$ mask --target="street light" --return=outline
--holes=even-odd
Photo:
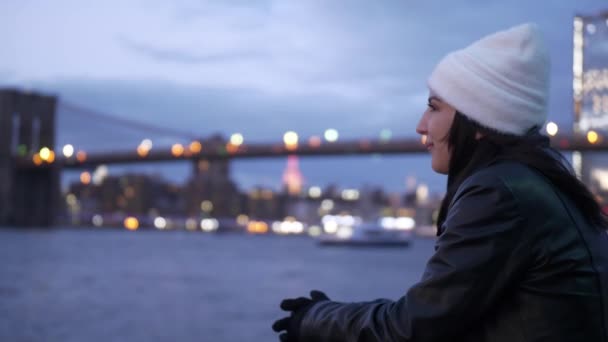
[[[140,143],[140,147],[141,146],[146,149],[149,150],[153,147],[152,141],[149,139],[145,139]]]
[[[46,147],[43,147],[38,154],[41,160],[47,163],[53,163],[55,159],[55,152],[50,149]]]
[[[126,229],[129,230],[133,231],[138,229],[139,227],[139,222],[137,218],[133,217],[126,217],[123,223]]]
[[[243,135],[239,133],[234,133],[236,134],[232,134],[230,138],[230,143],[235,146],[239,146],[243,144],[244,140]]]
[[[189,146],[189,148],[190,152],[195,153],[197,154],[201,152],[202,148],[202,144],[198,141],[193,141]]]
[[[392,131],[388,129],[383,129],[380,133],[380,140],[385,142],[390,140],[392,136]]]
[[[40,156],[38,152],[37,154],[35,154],[32,158],[33,161],[36,166],[40,166],[41,165],[43,161]]]
[[[337,130],[333,129],[327,129],[324,134],[325,139],[329,142],[335,142],[338,140],[339,136],[339,134]]]
[[[48,163],[53,163],[55,159],[55,154],[53,150],[51,150],[50,149],[49,154],[46,161]]]
[[[174,157],[178,157],[182,155],[184,153],[184,149],[183,145],[179,144],[174,144],[171,149],[171,152]]]
[[[50,155],[50,149],[46,147],[42,147],[44,148],[41,148],[39,153],[41,158],[43,161],[47,161],[49,159]]]
[[[316,148],[320,147],[322,142],[320,137],[318,136],[313,136],[309,138],[308,143],[310,147]]]
[[[78,161],[82,163],[86,161],[87,157],[87,155],[85,151],[78,151],[76,156]]]
[[[599,134],[596,132],[592,130],[587,133],[587,139],[589,143],[594,144],[598,142],[599,138]]]
[[[92,178],[90,173],[85,171],[86,172],[82,172],[80,176],[80,181],[81,179],[82,184],[86,185],[90,184]]]
[[[65,144],[63,148],[63,155],[67,158],[68,158],[72,157],[74,153],[74,149],[73,145],[69,144]]]
[[[291,150],[296,149],[298,144],[298,134],[292,131],[289,131],[284,134],[283,140],[287,148]]]
[[[137,148],[137,152],[138,156],[142,157],[142,158],[148,155],[149,151],[150,150],[143,145],[141,143]]]
[[[546,130],[547,134],[551,136],[555,136],[558,132],[558,126],[557,124],[553,122],[549,122],[546,126]]]

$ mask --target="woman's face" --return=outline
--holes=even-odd
[[[416,129],[416,133],[426,136],[426,141],[422,140],[431,154],[432,162],[432,168],[436,173],[447,174],[449,170],[450,154],[447,138],[456,112],[455,108],[443,101],[435,94],[431,91],[429,95],[427,109],[422,116]]]

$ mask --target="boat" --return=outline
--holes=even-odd
[[[323,246],[355,246],[402,247],[410,245],[412,240],[412,234],[410,229],[389,229],[380,224],[372,223],[363,223],[353,226],[345,226],[339,227],[335,233],[331,234],[322,234],[317,239],[318,243]]]

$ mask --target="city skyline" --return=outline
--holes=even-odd
[[[193,230],[214,231],[219,227],[221,231],[235,231],[244,232],[244,228],[251,233],[261,233],[259,225],[265,226],[264,232],[268,231],[268,222],[284,222],[276,224],[289,225],[295,222],[302,225],[302,230],[298,229],[298,233],[303,233],[305,228],[312,227],[335,217],[373,222],[389,218],[407,217],[424,225],[430,225],[440,200],[438,196],[429,194],[428,188],[411,183],[409,189],[402,193],[387,193],[378,187],[365,187],[361,189],[350,189],[332,185],[325,188],[317,187],[302,188],[297,172],[293,157],[285,172],[284,187],[279,191],[262,187],[247,191],[240,191],[229,178],[225,178],[223,169],[229,167],[226,162],[212,163],[201,161],[196,167],[196,171],[186,183],[179,185],[168,182],[159,174],[154,175],[131,173],[118,176],[111,176],[105,167],[92,174],[83,170],[79,180],[70,183],[62,198],[63,205],[59,206],[56,220],[62,224],[89,226],[118,226],[133,230],[139,227],[165,229],[170,220],[172,228]],[[282,230],[273,225],[273,231],[280,234]]]

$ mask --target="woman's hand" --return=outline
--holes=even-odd
[[[299,342],[299,328],[302,320],[306,312],[316,303],[320,301],[330,300],[326,294],[317,290],[310,291],[311,298],[302,297],[285,299],[279,304],[282,310],[290,312],[290,316],[275,321],[272,328],[275,332],[282,332],[279,337],[281,342]]]

